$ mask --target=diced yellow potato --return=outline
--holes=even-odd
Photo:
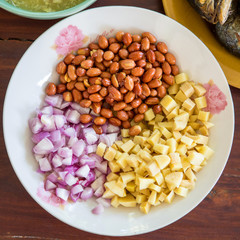
[[[174,118],[178,115],[179,107],[179,106],[175,107],[166,117],[169,121],[170,120]]]
[[[172,95],[178,94],[177,93],[179,90],[179,85],[177,84],[175,84],[171,86],[167,89],[169,94]]]
[[[154,205],[156,201],[157,193],[157,192],[153,190],[150,195],[148,199],[148,203],[151,203],[149,204]]]
[[[203,154],[206,159],[210,159],[214,153],[214,151],[209,147],[205,145],[204,145],[200,147],[199,146],[198,152],[202,154]]]
[[[202,85],[198,84],[197,84],[194,86],[195,94],[199,97],[203,96],[206,92],[206,90]]]
[[[181,161],[183,170],[185,172],[187,169],[191,167],[191,165],[187,159],[188,158],[185,159],[184,157]]]
[[[121,146],[121,148],[124,152],[128,153],[135,145],[133,141],[131,140],[129,140]]]
[[[117,180],[119,176],[113,172],[110,172],[107,176],[107,181]]]
[[[124,197],[126,196],[126,192],[124,188],[120,187],[116,180],[112,180],[114,181],[105,182],[104,185],[104,186],[112,191],[112,192],[120,197]]]
[[[171,111],[167,111],[164,107],[162,107],[162,111],[165,116],[167,116],[170,112]]]
[[[110,189],[106,189],[102,196],[103,198],[110,199],[114,197],[115,195]]]
[[[150,136],[151,132],[149,129],[147,131],[146,129],[142,131],[142,136],[149,138],[148,137]]]
[[[165,168],[169,165],[170,161],[170,157],[167,155],[157,155],[152,158],[157,162],[158,166],[161,170]]]
[[[113,142],[119,147],[117,148],[121,149],[121,145],[123,145],[123,142],[121,141],[117,141]]]
[[[160,131],[156,129],[152,134],[147,140],[148,143],[152,146],[156,143],[158,143],[161,136],[161,132]]]
[[[188,111],[192,111],[195,106],[195,103],[189,98],[187,99],[183,102],[182,107],[188,110]]]
[[[127,190],[132,193],[133,191],[134,193],[136,189],[136,185],[133,181],[128,183],[127,182],[126,189]]]
[[[147,145],[147,146],[143,148],[143,151],[145,151],[151,154],[152,153],[150,149],[151,147],[151,145]],[[147,144],[147,143],[146,142],[146,144]]]
[[[177,104],[173,98],[169,95],[166,95],[160,102],[161,106],[169,112],[171,112],[177,105]]]
[[[122,138],[122,140],[123,144],[129,141],[131,139],[129,138]]]
[[[133,170],[132,167],[131,168],[128,164],[126,167],[122,169],[124,173],[125,172],[129,172]]]
[[[139,163],[139,157],[137,155],[133,154],[132,154],[128,156],[127,156],[126,160],[128,165],[131,167],[136,168],[138,167]]]
[[[208,129],[214,126],[214,124],[210,122],[208,122],[202,121],[203,125]]]
[[[191,150],[193,151],[188,151],[188,156],[187,158],[189,162],[193,165],[200,165],[204,159],[204,155],[200,153],[197,152],[197,151]]]
[[[169,146],[161,144],[155,144],[153,147],[153,151],[159,154],[168,154],[169,148]]]
[[[153,177],[155,181],[156,181],[158,185],[160,185],[164,182],[164,178],[161,172],[159,173]]]
[[[146,150],[147,147],[149,153],[149,149],[151,149],[153,147],[148,143],[146,141],[145,146],[143,150]],[[150,152],[151,152],[151,151],[150,150]]]
[[[154,183],[155,181],[154,179],[150,178],[139,177],[138,179],[139,181],[139,188],[140,190],[147,189],[151,183]],[[136,184],[138,185],[137,182]]]
[[[121,177],[117,177],[119,178],[116,180],[116,183],[118,186],[119,187],[122,189],[124,189],[126,187],[126,183],[125,185]]]
[[[146,144],[147,138],[146,137],[140,136],[135,136],[133,140],[133,141],[135,144],[139,144],[140,146],[144,147],[145,142]]]
[[[198,118],[199,120],[207,122],[208,121],[210,116],[210,112],[200,111],[199,110]]]
[[[122,154],[122,152],[118,151],[116,151],[115,159],[117,159],[115,160],[119,159]]]
[[[161,171],[165,179],[166,175],[167,175],[171,173],[171,170],[169,166],[168,168],[166,168]]]
[[[115,172],[119,172],[120,170],[120,166],[114,161],[112,161],[108,163],[110,170],[115,173]]]
[[[119,201],[119,197],[115,195],[111,200],[111,205],[116,208],[120,205]]]
[[[155,123],[155,119],[154,119],[150,121],[149,120],[148,125],[153,125],[154,127]]]
[[[194,130],[198,130],[201,126],[201,124],[196,122],[190,122],[189,121],[188,126],[191,126]]]
[[[166,139],[167,137],[167,139],[172,137],[172,133],[169,131],[164,127],[160,127],[160,130],[162,134]]]
[[[178,195],[184,197],[186,197],[188,193],[188,189],[180,186],[180,187],[174,189],[174,192]]]
[[[173,130],[176,131],[180,131],[184,129],[187,125],[187,121],[176,120],[174,121]]]
[[[125,185],[133,180],[135,180],[135,174],[132,170],[132,172],[122,173],[120,173],[121,178],[123,182]]]
[[[136,199],[130,194],[128,194],[124,197],[120,197],[118,200],[120,204],[121,205],[125,207],[135,207],[136,205]]]
[[[145,213],[143,214],[148,214],[150,210],[151,205],[147,202],[143,202],[140,204],[140,208],[141,212]]]
[[[150,196],[151,192],[148,188],[146,189],[139,190],[138,188],[139,193],[146,195],[148,198]]]
[[[175,76],[175,82],[178,84],[180,84],[189,80],[189,78],[187,74],[185,73],[181,73]]]
[[[131,151],[133,154],[137,154],[141,149],[140,145],[138,144],[137,143]]]
[[[187,98],[191,97],[194,93],[194,89],[192,85],[188,82],[183,82],[185,83],[181,84],[180,88],[184,94]]]
[[[180,187],[183,187],[189,189],[193,189],[195,186],[195,182],[192,182],[188,180],[182,180],[181,185],[180,183]]]
[[[209,134],[209,133],[208,129],[204,126],[200,128],[199,129],[200,133],[203,135],[208,136]]]
[[[148,163],[146,169],[147,167],[147,171],[150,176],[154,176],[160,172],[160,169],[155,161],[150,162]]]
[[[120,168],[124,169],[125,168],[127,167],[127,159],[129,155],[127,153],[123,153],[116,162],[116,164],[120,166]]]
[[[205,96],[200,96],[202,97],[195,98],[194,100],[196,104],[198,109],[206,108],[207,107],[207,103],[206,98]]]
[[[101,142],[101,144],[100,142],[98,146],[97,147],[96,154],[102,157],[103,157],[105,151],[107,147],[107,145]]]
[[[185,135],[183,135],[181,139],[181,142],[187,145],[188,146],[189,146],[193,143],[193,139],[190,138]]]
[[[117,151],[118,149],[117,145],[115,144],[114,143],[111,147]]]
[[[189,118],[189,122],[195,122],[197,120],[198,116],[199,115],[191,115]]]
[[[194,172],[199,172],[202,168],[202,166],[194,165],[192,165],[191,168]]]
[[[137,194],[136,197],[136,202],[139,204],[143,203],[143,202],[147,201],[147,196],[142,194]]]
[[[146,171],[147,171],[146,168],[146,164],[143,160],[140,165],[136,170],[135,168],[135,172],[140,175],[143,176]]]
[[[207,145],[208,141],[208,137],[207,136],[199,135],[201,134],[197,135],[199,137],[194,141],[198,144],[200,144]]]
[[[182,134],[178,131],[173,131],[173,136],[176,141],[179,142],[182,136]]]
[[[170,156],[171,161],[169,166],[170,166],[171,171],[177,171],[181,169],[182,167],[181,159],[179,155],[179,153],[171,153],[169,154]]]
[[[189,167],[185,172],[185,174],[190,181],[193,182],[197,180],[196,176],[195,175],[191,169]]]
[[[130,136],[129,133],[129,129],[121,129],[121,136],[125,138],[125,137],[129,137]]]
[[[187,126],[182,132],[182,134],[184,134],[188,133],[192,135],[196,135],[196,133],[192,127],[191,126]],[[191,138],[191,137],[190,136],[190,138]]]
[[[156,114],[155,118],[155,122],[158,123],[158,122],[162,122],[164,118],[164,116],[160,114]]]
[[[174,123],[173,121],[168,121],[170,122],[158,122],[159,129],[161,127],[165,127],[166,129],[171,130],[173,129]]]
[[[153,190],[159,193],[161,191],[161,187],[155,184],[150,184],[149,187],[149,189]]]
[[[109,147],[106,151],[104,155],[104,158],[109,161],[113,161],[115,157],[116,153],[116,150],[111,147]]]
[[[184,156],[186,154],[187,150],[187,148],[185,144],[181,143],[180,143],[177,148],[176,150],[177,154],[178,152],[179,154]]]
[[[184,102],[187,98],[187,97],[183,92],[182,90],[179,90],[177,94],[175,96],[175,100],[177,101]]]
[[[187,146],[187,150],[190,151],[188,150],[193,150],[197,145],[194,141],[190,146]]]
[[[166,174],[165,180],[167,185],[170,191],[171,190],[172,190],[176,188],[177,187],[179,187],[181,182],[183,178],[183,173],[181,172],[173,172],[171,173],[167,175]]]
[[[170,139],[167,139],[166,143],[169,147],[169,153],[177,152],[176,151],[176,149],[178,145],[177,141],[173,138],[168,138]]]
[[[163,191],[162,193],[161,193],[157,196],[157,200],[161,202],[165,201],[165,200],[167,196]]]
[[[162,138],[159,139],[159,144],[161,144],[166,145],[166,141]]]
[[[152,161],[152,155],[148,152],[144,150],[141,149],[138,153],[137,155],[145,161],[150,162],[148,161]]]
[[[153,108],[149,108],[144,114],[144,117],[145,121],[150,121],[154,119],[155,117],[155,115],[152,109]]]
[[[170,203],[172,202],[175,196],[173,189],[167,196],[165,199],[165,202]]]

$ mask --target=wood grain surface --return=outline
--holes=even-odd
[[[240,239],[240,129],[240,90],[231,87],[232,94],[235,107],[235,115],[236,119],[235,134],[231,154],[225,169],[217,184],[206,198],[195,209],[178,221],[162,229],[146,234],[124,238],[124,239],[141,240],[150,240],[161,239],[165,240],[184,239],[184,240],[207,239],[235,240]],[[0,136],[0,240],[4,239],[37,239],[48,240],[82,239],[86,240],[101,239],[107,240],[112,239],[123,239],[95,235],[75,229],[54,218],[39,206],[30,196],[25,190],[16,176],[11,166],[5,147],[2,127],[1,127]],[[22,18],[0,9],[0,110],[2,115],[4,99],[10,77],[16,65],[25,51],[37,37],[59,20],[51,20],[47,21],[33,20]],[[123,0],[119,1],[113,0],[99,0],[89,8],[112,5],[129,5],[142,7],[164,13],[161,0]],[[1,118],[1,126],[2,126],[2,116]]]

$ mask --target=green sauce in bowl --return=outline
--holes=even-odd
[[[17,7],[27,10],[35,12],[52,12],[59,11],[70,8],[80,3],[86,1],[84,0],[5,0],[9,3]]]

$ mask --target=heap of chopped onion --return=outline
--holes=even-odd
[[[46,96],[44,107],[37,111],[36,117],[29,120],[29,126],[33,134],[32,141],[35,145],[33,148],[35,158],[39,165],[38,171],[46,175],[44,186],[45,190],[54,194],[63,201],[71,199],[74,203],[80,199],[85,201],[93,196],[97,198],[98,205],[91,211],[95,214],[99,214],[103,212],[104,207],[110,207],[109,201],[101,197],[104,192],[104,184],[108,170],[107,161],[95,154],[98,145],[101,141],[110,146],[117,140],[120,129],[110,124],[106,124],[103,128],[104,133],[100,136],[96,134],[92,127],[93,123],[85,124],[80,124],[80,114],[92,114],[93,118],[97,115],[91,113],[89,108],[82,108],[79,104],[66,102],[63,100],[62,95],[56,95],[54,96]]]

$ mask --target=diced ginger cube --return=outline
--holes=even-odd
[[[129,140],[121,146],[121,148],[124,152],[128,153],[135,145],[133,141],[131,140]]]
[[[160,130],[162,134],[166,139],[167,137],[167,139],[172,137],[172,133],[169,131],[164,127],[160,127]]]
[[[114,197],[115,195],[110,189],[106,189],[102,196],[103,198],[110,199]]]
[[[169,113],[171,112],[169,111],[168,111],[163,107],[162,106],[162,111],[166,117]]]
[[[187,98],[185,94],[184,94],[182,90],[179,90],[177,94],[175,96],[175,100],[177,101],[184,102]]]
[[[168,204],[172,203],[173,200],[175,196],[173,189],[167,196],[165,199],[165,202],[170,203]]]
[[[161,172],[160,172],[153,177],[155,181],[156,181],[158,185],[160,185],[164,182],[164,178]]]
[[[141,149],[138,153],[137,155],[145,161],[149,162],[150,161],[152,160],[152,155],[148,152],[146,151]]]
[[[208,121],[210,116],[210,112],[200,111],[199,110],[198,118],[199,120],[207,122]]]
[[[157,155],[152,158],[156,161],[158,166],[161,170],[165,168],[169,165],[170,161],[170,157],[167,155]]]
[[[203,126],[199,128],[200,133],[203,135],[208,136],[209,134],[209,133],[208,129],[204,126]]]
[[[173,138],[168,138],[170,139],[167,139],[166,143],[169,147],[169,153],[177,152],[176,151],[177,145],[178,145],[177,141]]]
[[[174,189],[174,192],[178,195],[184,197],[186,197],[188,193],[188,189],[180,186],[180,187]]]
[[[202,121],[203,125],[208,129],[214,126],[214,124],[210,122],[208,122]]]
[[[154,205],[156,201],[157,193],[157,192],[153,190],[150,195],[148,199],[148,203],[151,203],[149,204]]]
[[[121,168],[123,169],[127,167],[128,163],[127,165],[127,160],[129,155],[127,153],[123,153],[120,157],[116,162],[120,167]],[[111,163],[110,161],[109,164]]]
[[[178,171],[182,169],[182,163],[180,162],[176,163],[170,163],[170,166],[169,164],[171,171]]]
[[[195,122],[197,120],[198,116],[199,115],[191,115],[189,118],[189,122]]]
[[[168,121],[170,122],[163,121],[165,122],[158,122],[159,129],[161,127],[165,127],[166,129],[171,130],[173,129],[174,122],[172,121]]]
[[[176,131],[180,131],[184,129],[187,125],[187,121],[175,120],[174,121],[173,130]]]
[[[201,134],[197,135],[197,139],[194,141],[198,144],[200,144],[207,145],[208,141],[209,138],[207,136],[199,135]]]
[[[137,155],[133,154],[132,154],[128,156],[127,156],[126,160],[128,165],[131,167],[136,168],[138,167],[139,163],[139,157]]]
[[[108,163],[110,170],[115,173],[115,172],[119,172],[120,170],[120,166],[114,161],[112,161]]]
[[[116,158],[116,160],[120,158],[122,154],[122,152],[118,151],[116,151],[115,160]]]
[[[111,172],[107,175],[106,179],[107,177],[107,181],[117,180],[119,176],[113,172]]]
[[[196,176],[195,175],[191,169],[192,168],[188,168],[185,172],[185,174],[190,181],[193,182],[197,180]]]
[[[120,173],[121,178],[124,184],[126,185],[127,183],[133,181],[131,180],[135,180],[135,174],[132,170],[132,172]]]
[[[178,84],[180,84],[189,80],[189,78],[187,74],[185,73],[181,73],[175,76],[175,82]]]
[[[159,193],[161,191],[161,187],[155,184],[150,184],[149,187],[150,190],[153,190]]]
[[[145,121],[150,121],[154,119],[155,117],[155,115],[152,109],[153,108],[149,108],[144,114]]]
[[[209,147],[205,145],[201,146],[198,150],[199,153],[203,154],[206,159],[212,158],[210,157],[214,154],[214,150],[213,150]]]
[[[104,155],[104,158],[109,161],[113,161],[115,157],[116,153],[116,150],[111,147],[109,147],[106,151]]]
[[[132,193],[133,191],[134,193],[136,189],[136,185],[133,181],[128,183],[127,182],[126,189],[127,190]]]
[[[167,175],[166,174],[165,180],[167,185],[170,191],[171,190],[172,190],[180,186],[180,184],[183,178],[183,173],[181,172],[173,172],[171,173]]]
[[[171,153],[169,154],[171,163],[174,164],[172,163],[177,163],[181,162],[181,157],[180,159],[179,153],[173,152],[175,153]]]
[[[180,88],[184,94],[187,98],[191,97],[194,93],[194,89],[192,85],[188,82],[184,82],[180,87]]]
[[[178,115],[179,107],[179,106],[175,107],[166,117],[169,121],[170,120],[174,118]]]
[[[202,85],[198,84],[197,84],[194,86],[195,94],[199,97],[203,96],[206,92],[206,90]]]
[[[107,145],[101,142],[101,144],[100,142],[98,146],[97,147],[96,154],[102,157],[103,157],[105,151],[107,147]]]
[[[112,180],[114,181],[106,182],[105,182],[104,186],[112,191],[112,192],[120,197],[124,197],[126,196],[126,192],[124,188],[119,186],[119,185],[116,180]]]
[[[117,145],[120,150],[121,148],[121,147],[123,144],[123,142],[121,141],[115,141],[114,143]]]
[[[204,155],[193,150],[188,152],[188,156],[187,158],[189,162],[193,165],[200,165],[204,159]]]
[[[148,129],[146,129],[142,131],[142,136],[147,137],[147,138],[151,135],[151,131]]]
[[[154,176],[160,172],[160,169],[155,161],[150,162],[148,163],[146,169],[147,167],[147,171],[150,176]]]
[[[148,188],[150,184],[155,182],[155,180],[151,178],[147,178],[141,177],[139,175],[138,179],[139,183],[139,190],[147,189]]]
[[[188,126],[191,126],[194,130],[198,130],[200,128],[201,124],[196,122],[190,122],[189,121]]]
[[[196,104],[198,109],[206,108],[207,107],[207,103],[206,98],[205,96],[200,96],[202,97],[195,98],[194,100]]]
[[[129,129],[121,129],[121,136],[124,137],[129,137],[130,136],[129,133]]]
[[[154,119],[150,121],[149,120],[148,125],[155,125],[155,119]]]
[[[166,199],[167,195],[163,192],[158,195],[160,196],[157,196],[157,201],[158,199],[161,203],[162,202]]]
[[[122,140],[123,144],[129,141],[131,139],[129,138],[122,138]]]
[[[117,145],[115,144],[114,143],[111,147],[117,151],[118,149]]]
[[[119,198],[119,202],[122,206],[127,207],[136,207],[136,200],[131,194],[127,194],[125,197],[121,197]]]
[[[134,137],[133,141],[135,144],[139,144],[140,146],[144,147],[145,142],[146,144],[147,138],[146,137],[140,136],[138,136],[138,135]]]
[[[193,189],[195,186],[195,182],[189,181],[191,180],[184,180],[186,179],[182,180],[181,185],[180,183],[180,187],[183,187],[189,189]]]
[[[172,172],[169,166],[168,168],[166,168],[161,171],[164,177],[164,178],[169,174]]]
[[[140,145],[138,144],[137,143],[131,151],[133,154],[137,154],[141,149]]]
[[[127,165],[126,167],[122,169],[124,173],[125,172],[129,172],[133,170],[131,166]]]
[[[168,154],[169,148],[169,146],[161,144],[155,144],[153,147],[153,151],[159,154]]]
[[[179,142],[182,136],[182,134],[178,131],[173,131],[173,134],[172,132],[174,139],[178,142]]]
[[[136,190],[140,191],[138,192],[145,195],[148,197],[150,196],[151,192],[149,189],[145,189],[139,190],[139,188]]]
[[[196,133],[192,127],[191,126],[187,126],[182,132],[183,134],[187,134],[188,133],[194,135],[196,135]]]
[[[120,205],[119,201],[119,197],[115,195],[111,200],[111,205],[116,208]]]
[[[181,160],[183,171],[185,172],[189,167],[190,169],[191,165],[187,159],[188,158],[184,158]]]
[[[160,102],[161,106],[169,112],[171,112],[177,105],[177,104],[173,98],[169,95],[166,95]]]
[[[140,211],[144,213],[144,214],[148,214],[150,210],[151,205],[147,202],[142,202],[140,205]]]
[[[167,89],[169,94],[172,95],[178,94],[177,93],[179,90],[179,85],[177,84],[175,84],[171,86]]]
[[[140,204],[146,201],[147,200],[147,196],[142,194],[137,194],[136,197],[136,201],[139,205]]]
[[[155,121],[156,123],[161,122],[162,122],[162,121],[164,118],[164,116],[160,114],[157,114],[155,117]]]
[[[193,139],[190,138],[185,135],[183,135],[181,139],[181,142],[187,145],[188,146],[189,146],[193,143]]]
[[[155,130],[152,134],[147,140],[148,143],[152,146],[156,143],[158,143],[161,136],[161,132],[159,130]]]
[[[195,106],[195,103],[189,98],[187,99],[183,102],[182,107],[183,107],[189,111],[192,111]]]
[[[199,172],[202,168],[202,166],[196,165],[192,165],[191,168],[194,172]]]
[[[185,155],[187,151],[187,148],[185,144],[181,143],[180,143],[177,148],[176,151],[178,153],[181,155]]]

